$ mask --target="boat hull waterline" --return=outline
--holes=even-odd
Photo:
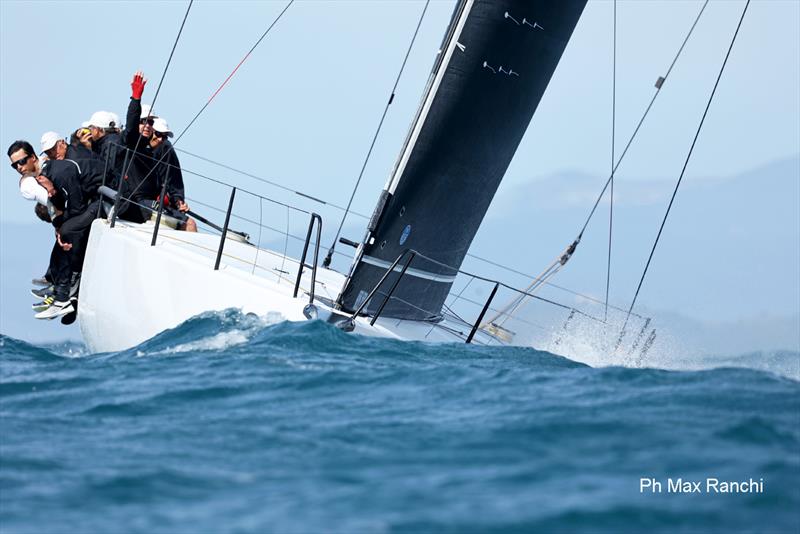
[[[88,348],[93,352],[108,352],[129,349],[201,313],[236,308],[247,314],[254,314],[272,321],[308,321],[304,309],[308,306],[311,277],[308,268],[302,278],[297,298],[293,296],[299,262],[291,257],[232,239],[226,241],[219,270],[213,269],[220,238],[211,234],[181,232],[161,227],[155,247],[151,245],[153,223],[136,224],[118,220],[114,228],[104,219],[98,219],[92,225],[83,270],[78,317],[82,334]],[[422,340],[436,342],[462,342],[468,332],[463,325],[447,325],[445,321],[435,326],[428,322],[379,318],[372,327],[369,317],[358,317],[354,322],[354,333],[408,340]],[[314,305],[317,319],[335,322],[343,318],[327,304],[335,300],[345,280],[344,275],[335,271],[319,268],[316,276]],[[480,332],[472,342],[486,343],[492,340]]]

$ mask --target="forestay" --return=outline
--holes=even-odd
[[[414,320],[436,320],[460,266],[548,84],[584,8],[587,0],[460,0],[456,7],[415,119],[390,178],[378,202],[338,304],[346,310],[355,310],[397,257],[406,249],[419,251],[381,315]],[[375,297],[364,310],[373,315],[383,299]]]

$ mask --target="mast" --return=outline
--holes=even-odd
[[[379,198],[346,283],[337,301],[341,308],[352,311],[357,308],[394,260],[407,248],[419,253],[396,289],[381,316],[418,320],[436,320],[440,316],[441,308],[472,241],[534,113],[583,10],[587,0],[461,0],[457,3],[416,115],[393,170]],[[365,309],[368,315],[376,312],[371,301]]]

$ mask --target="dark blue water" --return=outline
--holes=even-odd
[[[4,532],[316,532],[658,531],[681,532],[713,531],[798,532],[800,528],[800,382],[766,372],[737,368],[685,372],[619,368],[591,368],[558,356],[530,349],[408,343],[351,336],[319,322],[267,326],[234,312],[198,317],[127,352],[80,356],[74,347],[39,348],[5,336],[0,339],[0,530]],[[667,492],[667,478],[691,480],[763,480],[763,493],[677,494]],[[642,476],[663,482],[663,493],[639,492]]]

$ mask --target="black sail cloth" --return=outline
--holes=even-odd
[[[417,255],[381,315],[389,317],[418,320],[434,320],[440,316],[441,308],[470,245],[551,78],[585,6],[587,0],[465,0],[458,4],[433,71],[431,82],[393,174],[388,191],[384,191],[385,206],[379,206],[373,218],[372,238],[365,244],[338,302],[344,310],[354,311],[390,265],[405,249],[413,249],[431,260]],[[364,309],[368,315],[374,314],[383,299],[379,294]],[[385,293],[399,274],[395,271],[384,284]]]

